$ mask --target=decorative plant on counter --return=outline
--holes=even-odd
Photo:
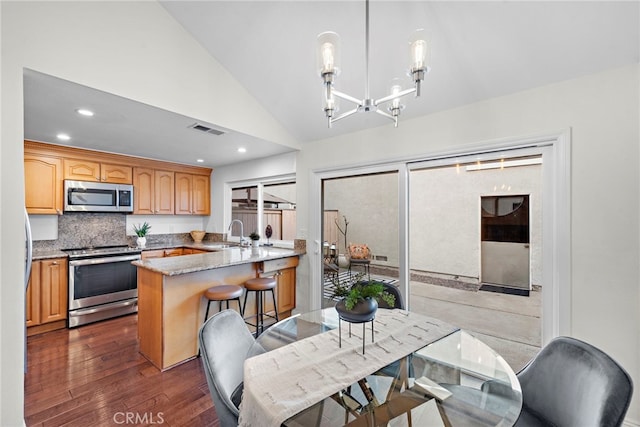
[[[360,273],[354,277],[341,283],[338,279],[332,279],[335,287],[332,297],[343,297],[345,308],[348,310],[352,310],[358,302],[363,301],[368,298],[373,299],[377,301],[382,300],[386,302],[392,308],[395,303],[395,296],[385,291],[382,283],[374,281],[365,281],[361,280],[364,274]]]
[[[251,239],[253,248],[257,248],[259,245],[259,241],[261,237],[257,232],[258,231],[253,231],[255,232],[250,233],[249,238]]]
[[[151,226],[145,221],[142,225],[138,224],[134,224],[133,227],[135,234],[139,237],[145,237],[149,230],[150,230]]]

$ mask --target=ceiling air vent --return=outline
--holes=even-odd
[[[215,129],[205,125],[198,123],[194,123],[193,125],[189,126],[190,128],[203,132],[208,133],[219,136],[225,134],[225,132],[221,130]]]

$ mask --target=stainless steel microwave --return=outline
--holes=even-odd
[[[97,212],[133,212],[133,186],[126,184],[119,184],[92,182],[69,180],[64,180],[64,192],[65,198],[64,211]]]

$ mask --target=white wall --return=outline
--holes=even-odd
[[[296,148],[298,143],[245,90],[242,86],[174,21],[161,6],[154,2],[4,2],[0,3],[2,52],[1,75],[2,101],[1,107],[0,184],[1,267],[0,272],[0,424],[13,426],[23,424],[23,357],[24,329],[23,250],[15,250],[24,240],[23,222],[24,188],[23,177],[23,68],[28,68],[254,136]]]
[[[613,356],[630,372],[636,384],[640,384],[640,330],[639,219],[640,215],[639,138],[639,68],[635,65],[514,94],[411,120],[401,120],[398,128],[387,126],[307,144],[298,156],[298,229],[308,229],[313,213],[309,212],[310,176],[314,170],[348,165],[357,159],[358,163],[376,163],[393,159],[424,156],[432,153],[459,148],[480,142],[540,134],[571,128],[571,283],[562,285],[571,287],[571,335],[594,344]],[[628,419],[640,425],[640,406],[636,398],[628,414]],[[309,300],[301,300],[299,305],[308,304]],[[328,153],[341,152],[340,157]],[[322,238],[309,235],[310,240]]]

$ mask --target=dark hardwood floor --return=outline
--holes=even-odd
[[[195,359],[162,373],[138,353],[137,332],[137,315],[129,315],[76,328],[53,331],[27,338],[27,372],[25,376],[25,417],[27,426],[122,426],[145,425],[178,426],[220,426],[208,389],[200,359]]]

